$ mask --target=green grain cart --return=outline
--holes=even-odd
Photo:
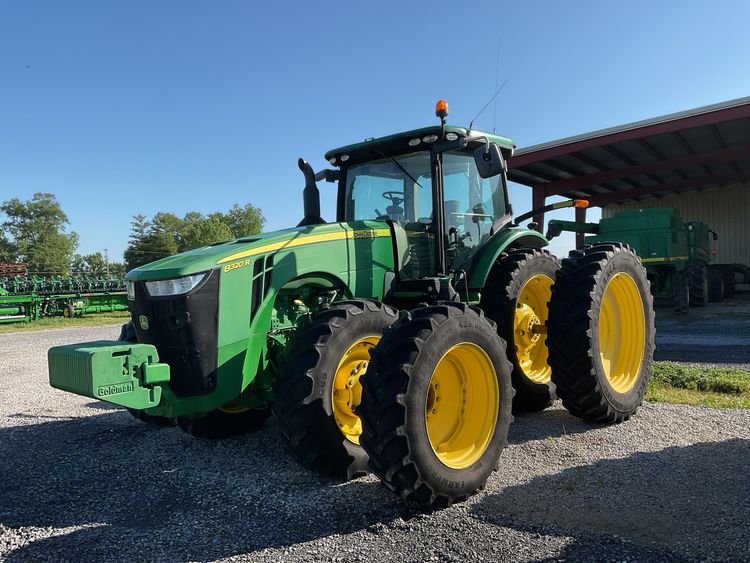
[[[50,382],[54,387],[123,406],[137,418],[153,424],[174,424],[193,436],[213,438],[240,434],[257,428],[273,412],[290,451],[305,467],[345,479],[373,471],[388,488],[408,499],[439,507],[465,498],[486,482],[507,442],[512,407],[540,411],[558,395],[571,413],[589,420],[619,422],[630,418],[642,401],[652,363],[654,336],[652,301],[644,268],[629,245],[608,243],[572,253],[561,263],[544,249],[548,242],[539,232],[517,226],[531,214],[512,219],[504,163],[514,152],[509,138],[444,124],[448,105],[441,101],[435,109],[441,124],[333,149],[324,156],[332,168],[316,173],[300,158],[299,165],[305,177],[303,221],[295,228],[246,237],[166,258],[133,270],[126,276],[132,322],[124,327],[120,340],[55,347],[49,351]],[[317,180],[338,185],[337,221],[325,222],[320,216]]]
[[[547,234],[550,239],[564,230],[578,232],[593,233],[585,238],[585,244],[599,244],[606,241],[617,241],[630,245],[640,257],[647,270],[652,292],[658,303],[675,305],[684,310],[688,305],[700,307],[711,301],[719,301],[725,296],[730,296],[734,285],[734,270],[716,266],[708,266],[712,258],[710,242],[717,239],[717,234],[704,223],[699,221],[683,222],[677,209],[671,208],[648,208],[639,210],[617,212],[613,217],[603,219],[597,224],[581,224],[557,220],[550,221]]]

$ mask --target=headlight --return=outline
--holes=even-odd
[[[135,283],[131,281],[127,281],[125,282],[126,286],[127,296],[128,300],[134,301],[135,299]]]
[[[208,274],[204,272],[199,274],[191,275],[169,280],[149,281],[145,283],[147,290],[150,296],[154,297],[178,295],[186,293],[198,286]]]

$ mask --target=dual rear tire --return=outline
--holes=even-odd
[[[645,270],[635,252],[627,245],[620,243],[602,243],[573,253],[561,263],[545,250],[526,249],[514,250],[500,258],[490,272],[481,305],[498,326],[499,335],[508,342],[508,357],[512,365],[512,380],[516,394],[513,405],[516,410],[540,410],[551,404],[557,394],[571,413],[584,419],[619,422],[630,417],[642,402],[650,374],[654,348],[653,300]],[[686,300],[688,291],[685,286],[682,292]]]
[[[435,506],[444,506],[467,497],[483,485],[496,466],[507,439],[513,392],[505,346],[494,325],[480,310],[458,302],[418,308],[399,317],[397,310],[375,301],[357,300],[333,303],[330,308],[313,314],[308,325],[298,330],[276,380],[274,409],[283,438],[294,457],[303,465],[318,472],[347,480],[373,470],[386,486],[407,499]]]

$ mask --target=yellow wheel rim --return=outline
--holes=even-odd
[[[429,441],[433,451],[441,462],[450,468],[461,469],[471,466],[484,454],[493,436],[498,416],[500,397],[500,391],[494,366],[485,351],[473,343],[461,343],[454,346],[445,353],[436,366],[431,379],[425,406],[426,426]]]
[[[638,378],[643,359],[645,346],[645,315],[643,302],[636,283],[629,274],[620,271],[609,281],[602,297],[598,334],[600,359],[606,377],[610,385],[616,392],[625,393],[632,389]]]
[[[354,412],[361,402],[362,390],[360,379],[366,372],[370,359],[370,353],[372,349],[380,340],[380,336],[372,335],[357,340],[346,352],[342,357],[335,372],[333,383],[332,408],[335,420],[340,430],[347,440],[359,445],[359,438],[362,432],[362,424],[360,419]]]
[[[230,401],[230,402],[218,408],[219,411],[229,414],[240,414],[248,411],[250,408],[241,404],[236,401]]]
[[[548,315],[548,306],[551,296],[552,279],[544,274],[537,274],[528,279],[522,288],[517,299],[514,317],[514,342],[516,349],[516,359],[525,376],[536,383],[545,384],[551,380],[551,369],[547,362],[548,356],[548,350],[546,344],[546,322]]]

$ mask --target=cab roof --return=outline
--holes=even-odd
[[[325,159],[334,165],[342,164],[341,156],[348,155],[348,157],[344,162],[348,164],[381,158],[385,155],[395,155],[424,150],[432,145],[436,141],[424,142],[425,138],[431,135],[439,136],[441,132],[441,127],[437,125],[394,134],[378,138],[371,138],[364,141],[330,150],[325,154]],[[474,148],[484,143],[483,138],[488,138],[490,142],[495,143],[501,148],[504,156],[508,158],[512,155],[514,148],[511,138],[476,130],[468,131],[466,128],[446,125],[444,129],[446,133],[454,133],[469,139],[469,147]],[[419,143],[413,146],[408,143],[419,138]]]

